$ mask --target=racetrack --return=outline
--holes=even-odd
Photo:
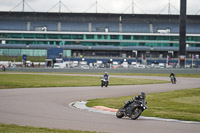
[[[135,132],[140,133],[148,132],[157,133],[200,133],[200,124],[188,124],[176,122],[172,122],[152,120],[145,119],[131,120],[127,118],[119,119],[112,115],[107,115],[99,113],[91,112],[84,110],[76,109],[69,107],[69,104],[73,102],[78,101],[97,98],[101,98],[123,96],[138,94],[142,91],[146,92],[148,97],[148,93],[169,91],[173,90],[195,88],[200,87],[200,79],[196,78],[177,78],[177,84],[173,85],[169,83],[156,85],[154,84],[149,85],[119,86],[110,86],[107,88],[101,88],[100,86],[94,87],[63,87],[41,88],[32,88],[10,89],[4,89],[0,90],[0,123],[10,124],[25,125],[39,127],[43,127],[65,129],[71,129],[93,131],[97,131],[115,133],[131,133]],[[169,80],[169,77],[158,77],[136,76],[127,76],[130,78],[160,79],[165,80]],[[128,77],[126,76],[110,76],[113,77]],[[94,76],[93,74],[88,76]]]

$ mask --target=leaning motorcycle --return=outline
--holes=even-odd
[[[105,86],[106,88],[108,85],[108,79],[106,79],[103,77],[101,77],[101,87]]]
[[[130,101],[126,101],[124,104],[124,106],[119,109],[116,114],[116,116],[117,118],[128,117],[132,119],[133,120],[135,120],[139,118],[143,111],[147,109],[146,103],[147,105],[147,103],[145,99],[146,95],[143,91],[141,94],[142,95],[137,96]]]
[[[176,78],[174,76],[170,76],[171,82],[172,84],[176,84]]]

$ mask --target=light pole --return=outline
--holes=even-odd
[[[137,62],[137,57],[138,51],[134,50],[131,52],[135,53],[135,54],[136,64]]]

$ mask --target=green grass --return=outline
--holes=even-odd
[[[169,77],[170,73],[169,74],[163,73],[164,74],[154,73],[109,73],[109,75],[116,75],[131,76],[152,76],[165,77]],[[83,74],[97,75],[101,76],[105,73],[84,73],[76,72],[78,73],[74,72],[66,72],[68,73],[64,72],[50,72],[48,73],[55,74],[81,74],[85,75]],[[196,78],[200,78],[200,74],[176,74],[176,77],[181,77]],[[19,72],[15,71],[17,72],[12,71],[12,73],[23,73],[21,72]],[[5,72],[4,72],[0,71],[0,73],[7,73]],[[23,72],[24,73],[31,73],[29,72]],[[31,72],[32,73],[39,73],[37,72]],[[45,72],[39,72],[41,73],[47,73]]]
[[[159,93],[147,94],[148,109],[144,111],[142,115],[145,116],[157,117],[164,118],[174,119],[192,121],[200,121],[200,87],[195,89],[182,90],[167,92]],[[133,96],[127,96],[123,97],[119,97],[102,99],[100,99],[89,100],[89,101],[86,105],[90,107],[95,106],[105,106],[118,109],[119,108],[123,105],[124,101],[129,100],[131,100]]]
[[[71,130],[64,130],[56,129],[40,128],[32,127],[28,126],[24,126],[12,125],[0,124],[0,132],[3,133],[98,133],[94,131],[93,132],[87,131]]]
[[[0,77],[0,89],[11,88],[24,88],[43,87],[70,87],[89,86],[100,86],[100,75],[99,77],[83,76],[74,76],[54,75],[40,75],[32,74],[34,75],[28,74],[2,74],[1,72]],[[168,83],[168,81],[156,80],[147,79],[145,80],[138,79],[120,78],[116,78],[112,77],[111,79],[110,77],[110,84],[108,85],[129,85],[148,84],[153,84],[164,83]]]
[[[163,73],[165,74],[153,73],[109,73],[109,75],[116,75],[131,76],[154,76],[165,77],[169,77],[170,73],[169,74]],[[176,74],[176,77],[181,77],[196,78],[200,78],[200,74]],[[103,75],[103,73],[61,73],[64,74],[84,74],[99,75]],[[58,73],[59,75],[59,72],[51,72],[54,73]]]

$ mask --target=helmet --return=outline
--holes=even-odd
[[[108,72],[105,72],[105,74],[108,74]]]
[[[141,92],[141,95],[144,99],[146,96],[145,92]]]

